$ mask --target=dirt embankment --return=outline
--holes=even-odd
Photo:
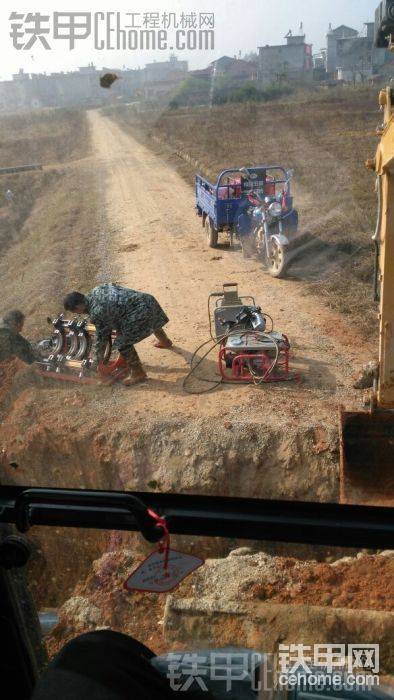
[[[390,583],[394,574],[394,553],[381,555],[369,555],[363,551],[355,557],[346,556],[331,563],[311,561],[303,561],[293,558],[273,557],[261,552],[254,554],[245,547],[232,552],[225,560],[215,560],[209,561],[206,568],[198,571],[192,580],[188,579],[176,596],[183,597],[209,597],[213,601],[223,599],[223,582],[226,581],[226,599],[242,602],[256,600],[280,603],[355,609],[366,609],[394,611],[394,603]]]
[[[390,586],[394,571],[393,553],[385,552],[375,556],[361,553],[356,557],[345,557],[329,564],[272,556],[264,552],[254,553],[244,548],[232,552],[226,559],[208,560],[204,566],[185,580],[168,601],[166,595],[127,593],[121,586],[140,561],[130,549],[109,552],[93,564],[92,569],[85,581],[79,583],[71,597],[60,610],[60,621],[47,641],[50,653],[54,653],[63,641],[81,632],[103,627],[125,631],[142,641],[158,653],[179,648],[199,648],[205,644],[222,646],[226,643],[239,643],[244,632],[243,616],[247,628],[248,612],[252,618],[253,605],[258,610],[262,600],[268,609],[287,610],[288,635],[278,641],[298,644],[306,631],[314,637],[312,643],[349,643],[353,641],[349,634],[355,619],[359,621],[358,634],[367,636],[373,624],[375,633],[379,628],[383,662],[387,672],[393,672],[390,630],[394,624],[393,603]],[[267,630],[260,626],[258,648],[265,651],[276,651],[270,644],[280,632],[282,617],[272,615]],[[211,635],[207,638],[207,618],[215,615],[220,625],[212,624]],[[314,616],[322,622],[313,631],[310,622]],[[237,616],[240,637],[234,638]],[[293,616],[300,626],[292,628],[290,622]]]
[[[28,336],[43,337],[46,331],[46,317],[61,310],[60,299],[71,288],[79,286],[81,278],[94,280],[102,265],[98,243],[101,226],[105,231],[102,212],[98,211],[99,187],[98,176],[94,171],[80,164],[73,166],[73,162],[87,156],[90,148],[89,127],[86,112],[59,109],[22,116],[5,117],[0,120],[1,150],[2,162],[10,166],[34,162],[42,163],[45,170],[3,177],[3,190],[0,195],[0,273],[2,281],[2,293],[0,315],[11,308],[21,307],[27,316],[25,331]],[[4,192],[9,188],[13,193],[13,201],[7,202]]]
[[[151,380],[140,387],[80,387],[33,378],[30,368],[18,373],[2,405],[0,481],[9,483],[67,487],[128,489],[330,501],[338,499],[338,458],[337,407],[340,402],[358,403],[358,394],[351,388],[354,366],[363,362],[370,352],[353,329],[311,296],[299,280],[272,280],[254,260],[244,260],[237,252],[223,247],[216,257],[207,250],[194,210],[193,191],[165,161],[97,112],[89,114],[92,156],[61,168],[62,179],[39,199],[27,223],[23,240],[12,248],[13,254],[0,263],[7,280],[5,305],[19,305],[30,313],[28,332],[41,333],[46,314],[60,312],[63,293],[73,288],[85,291],[98,282],[115,280],[124,285],[153,293],[170,315],[169,332],[176,345],[171,352],[159,352],[148,338],[138,348]],[[208,293],[220,289],[223,282],[239,280],[244,294],[253,294],[275,318],[276,327],[289,335],[293,350],[292,362],[302,374],[302,381],[274,386],[226,386],[212,393],[193,397],[184,393],[182,384],[192,352],[208,335],[206,305]],[[92,560],[107,549],[113,541],[107,533],[87,536],[65,530],[41,537],[38,530],[32,533],[39,549],[33,579],[40,604],[60,605],[75,585],[89,571]],[[213,556],[225,555],[238,543],[204,542],[204,553]],[[207,372],[217,372],[215,357],[208,363]],[[24,259],[23,270],[14,270],[19,259]],[[115,549],[125,546],[125,539],[119,539]]]
[[[251,103],[157,111],[139,111],[132,107],[109,108],[109,113],[121,126],[156,150],[160,142],[160,151],[191,185],[196,169],[215,182],[220,170],[230,167],[262,163],[280,163],[295,170],[294,186],[295,203],[300,213],[300,232],[312,236],[316,243],[301,249],[300,261],[289,272],[296,277],[313,283],[312,291],[325,300],[328,306],[345,314],[356,323],[366,336],[376,337],[376,308],[372,301],[371,285],[373,265],[373,251],[371,236],[375,226],[376,199],[373,178],[364,166],[364,161],[375,153],[377,142],[375,130],[379,120],[377,89],[338,89],[332,92],[305,93],[286,99],[264,104]]]
[[[72,289],[81,287],[81,280],[92,286],[108,275],[107,234],[105,212],[99,204],[105,185],[106,169],[96,170],[89,164],[90,130],[86,113],[67,110],[52,110],[0,119],[1,159],[3,164],[11,166],[35,162],[43,163],[44,171],[3,176],[3,187],[0,196],[0,274],[2,281],[0,316],[9,309],[20,308],[26,315],[24,334],[32,340],[42,339],[48,333],[47,316],[56,317],[62,310],[62,297]],[[0,426],[5,430],[0,439],[0,482],[4,484],[19,483],[42,486],[51,485],[57,486],[98,484],[91,467],[92,477],[80,478],[73,458],[62,463],[60,446],[57,459],[53,460],[57,438],[56,430],[62,423],[62,405],[70,400],[54,389],[56,407],[51,402],[34,370],[15,360],[0,367]],[[33,581],[33,591],[41,591],[48,602],[62,600],[89,565],[106,547],[106,539],[99,533],[86,533],[82,540],[77,532],[60,533],[49,529],[31,534],[36,547]],[[9,458],[9,439],[21,448],[30,429],[36,435],[16,459]],[[51,416],[56,411],[58,426],[46,425],[46,418],[39,415],[41,405]],[[66,444],[70,434],[68,426],[58,430]],[[40,451],[38,433],[53,446],[53,451],[44,443]],[[5,191],[9,188],[13,193],[12,202],[6,202]],[[71,409],[74,413],[82,408],[80,403]],[[58,572],[64,570],[64,584],[61,576],[57,579]]]
[[[344,557],[331,563],[301,562],[292,558],[270,557],[264,551],[254,554],[246,549],[240,549],[233,552],[224,560],[209,561],[184,583],[167,601],[164,620],[164,633],[169,644],[173,641],[190,645],[195,637],[212,646],[231,644],[235,636],[240,645],[273,653],[277,652],[279,644],[353,644],[355,638],[373,640],[380,645],[380,672],[394,673],[393,637],[394,623],[393,603],[390,584],[394,571],[394,553],[387,551],[374,556],[361,551],[356,557]]]
[[[39,164],[46,166],[50,164],[64,164],[75,158],[86,155],[88,148],[88,124],[85,112],[60,109],[22,115],[18,114],[0,118],[0,148],[2,167],[13,167],[22,165]],[[25,173],[1,175],[0,198],[0,250],[3,255],[25,239],[27,223],[38,199],[53,191],[54,186],[60,186],[61,175],[60,168],[56,167],[49,171],[34,171]],[[65,189],[64,182],[61,187]]]
[[[32,371],[28,369],[19,373],[11,390],[13,400],[0,429],[0,472],[3,483],[26,484],[35,486],[173,492],[284,499],[338,501],[337,445],[335,431],[305,427],[283,433],[281,428],[264,427],[255,421],[236,421],[235,413],[227,419],[145,416],[137,410],[135,415],[129,413],[130,397],[126,390],[114,390],[110,396],[106,387],[76,390],[60,384],[58,389],[43,379],[32,389]],[[33,568],[32,583],[37,598],[42,605],[60,605],[82,575],[86,573],[93,559],[108,546],[110,535],[106,533],[85,533],[79,537],[75,531],[37,530],[31,532],[37,547],[37,560]],[[208,556],[226,556],[235,542],[207,538],[191,546],[189,538],[178,538],[179,544],[203,551]],[[302,556],[313,556],[313,548],[306,546]],[[74,564],[71,568],[67,562],[72,555]],[[141,551],[141,543],[136,538],[135,545]],[[129,542],[129,535],[119,541]]]

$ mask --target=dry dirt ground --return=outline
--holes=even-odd
[[[99,234],[90,235],[85,221],[82,236],[70,223],[63,259],[92,258],[97,261],[97,272],[77,280],[78,267],[73,263],[68,283],[84,291],[92,284],[110,280],[155,294],[171,318],[167,329],[176,344],[173,351],[157,351],[147,339],[138,348],[151,380],[135,388],[73,385],[35,378],[31,369],[10,368],[3,389],[0,472],[2,482],[72,487],[148,489],[274,498],[336,500],[339,495],[337,411],[340,403],[356,408],[361,396],[351,387],[355,370],[375,354],[375,346],[362,340],[344,318],[331,311],[299,280],[272,280],[256,261],[245,261],[240,252],[223,247],[214,251],[207,247],[199,219],[195,216],[193,191],[172,164],[97,111],[89,113],[92,152],[66,169],[74,184],[93,178],[100,203]],[[83,630],[106,626],[133,634],[159,652],[169,648],[171,621],[165,623],[166,596],[128,595],[121,588],[122,581],[141,558],[141,539],[127,534],[52,529],[31,531],[36,550],[30,580],[40,606],[62,606],[61,621],[48,643],[52,653],[70,637]],[[221,578],[229,583],[223,595],[239,604],[291,606],[297,630],[308,617],[309,607],[369,609],[386,636],[389,627],[379,621],[392,605],[386,584],[393,560],[372,557],[344,562],[337,567],[304,559],[326,559],[327,552],[293,550],[294,559],[269,556],[263,542],[257,547],[266,551],[239,559],[226,559],[205,567],[185,584],[173,601],[171,615],[178,620],[177,606],[197,592],[194,602],[217,584],[218,598],[222,595]],[[300,382],[259,387],[224,386],[203,396],[186,395],[181,387],[192,351],[208,337],[207,296],[228,281],[238,281],[242,293],[251,294],[274,319],[276,328],[288,334],[293,348],[292,363],[302,377]],[[195,538],[178,541],[174,544],[208,557],[225,556],[240,543]],[[47,267],[43,247],[40,260],[34,260],[39,279],[45,279]],[[64,279],[50,303],[60,311]],[[226,627],[226,634],[236,643],[238,618]],[[210,619],[198,611],[197,636]],[[337,642],[337,628],[326,627],[326,640]],[[29,277],[25,295],[34,298],[34,279]],[[273,616],[270,629],[273,637],[282,633]],[[211,376],[215,374],[214,360],[203,368]],[[320,635],[322,625],[315,623],[312,634]],[[42,315],[46,316],[44,297],[39,303]],[[38,332],[37,309],[33,309],[34,325]],[[23,302],[24,285],[17,294]],[[167,625],[167,639],[160,632]],[[291,629],[286,638],[295,641]]]
[[[378,88],[369,88],[307,91],[267,103],[251,103],[172,109],[137,106],[118,106],[110,110],[111,117],[133,136],[149,146],[157,145],[186,181],[192,185],[196,170],[213,182],[224,168],[262,163],[280,163],[294,170],[293,191],[300,216],[300,231],[309,242],[287,273],[293,278],[312,282],[316,296],[320,295],[330,308],[346,315],[367,338],[376,338],[376,304],[372,302],[371,283],[373,272],[373,248],[371,236],[376,220],[376,197],[373,174],[364,167],[365,160],[374,154],[378,143],[376,128],[380,118],[377,100]]]
[[[308,424],[320,422],[326,425],[335,423],[338,403],[356,404],[360,396],[351,388],[354,369],[375,353],[375,347],[366,347],[341,318],[327,311],[317,298],[309,296],[301,282],[271,279],[256,260],[245,261],[238,251],[222,248],[216,251],[207,248],[203,231],[195,214],[193,192],[167,164],[98,112],[90,112],[92,136],[97,159],[109,166],[106,196],[114,252],[119,262],[118,282],[139,289],[148,290],[157,297],[170,316],[168,332],[176,344],[175,352],[158,352],[148,339],[138,349],[153,381],[132,391],[132,409],[168,415],[223,415],[223,409],[240,419],[247,418],[275,425],[289,423]],[[293,363],[302,376],[302,383],[258,388],[231,387],[199,397],[184,395],[181,384],[191,352],[208,337],[207,314],[207,297],[210,291],[220,290],[223,282],[238,281],[242,293],[254,295],[265,311],[273,316],[276,328],[287,334],[293,347]]]
[[[155,488],[236,495],[333,500],[338,499],[338,406],[360,407],[361,395],[351,387],[356,370],[377,353],[373,344],[359,338],[354,327],[311,294],[308,285],[298,280],[272,280],[257,260],[244,260],[240,252],[224,247],[217,250],[208,249],[200,220],[195,216],[193,190],[166,161],[96,110],[89,115],[92,153],[79,163],[80,177],[100,184],[101,225],[107,228],[97,239],[71,231],[69,247],[82,258],[98,260],[96,282],[113,281],[155,294],[171,319],[166,329],[176,345],[172,351],[156,350],[150,338],[137,346],[151,381],[137,387],[79,387],[49,380],[33,383],[30,371],[19,377],[7,396],[8,405],[0,430],[5,480],[43,485],[115,488]],[[207,395],[187,395],[182,387],[192,352],[208,338],[207,299],[209,292],[221,290],[223,282],[239,282],[240,293],[252,295],[274,319],[276,328],[288,336],[292,346],[292,366],[300,375],[300,381],[260,386],[223,386]],[[207,377],[217,378],[215,354],[200,368]],[[77,267],[73,266],[72,285],[86,292],[94,278],[76,280]],[[19,472],[7,469],[11,461],[21,466]],[[62,295],[55,291],[59,312]],[[35,264],[45,270],[45,257]],[[198,389],[208,386],[198,381]]]
[[[352,388],[353,375],[359,366],[377,354],[374,344],[367,344],[344,318],[329,310],[302,280],[272,280],[256,261],[245,261],[237,250],[209,250],[194,208],[193,189],[156,149],[148,148],[101,113],[91,111],[89,117],[92,150],[89,156],[64,167],[68,186],[81,189],[87,207],[81,201],[63,229],[68,192],[58,192],[50,210],[39,200],[28,223],[34,243],[30,266],[27,237],[21,244],[25,257],[23,275],[8,285],[17,304],[27,303],[33,319],[27,331],[45,334],[46,326],[39,327],[39,318],[60,310],[65,281],[85,292],[91,284],[110,280],[155,294],[171,318],[167,329],[176,344],[173,352],[155,350],[150,339],[137,347],[151,380],[136,388],[71,385],[35,378],[31,369],[9,368],[3,388],[0,433],[0,480],[5,483],[74,487],[147,489],[274,498],[336,500],[339,494],[337,406],[359,407],[360,394]],[[194,575],[174,597],[171,615],[178,620],[184,597],[197,607],[199,596],[211,597],[213,616],[224,599],[252,606],[281,605],[296,627],[281,638],[296,642],[312,608],[353,613],[350,628],[340,612],[336,625],[313,622],[314,641],[354,641],[359,609],[368,610],[361,619],[375,621],[376,639],[390,636],[392,559],[379,555],[333,563],[342,553],[320,563],[304,559],[326,559],[327,552],[293,551],[294,558],[274,557],[252,545],[252,554],[212,562]],[[165,596],[126,595],[120,584],[142,557],[134,545],[139,538],[125,534],[36,528],[31,533],[39,555],[33,558],[31,580],[39,605],[62,606],[60,624],[49,641],[50,652],[82,630],[108,626],[133,634],[157,651],[168,649],[172,622],[164,619]],[[192,351],[208,337],[207,295],[227,282],[238,282],[242,293],[251,294],[274,319],[276,328],[289,336],[293,350],[293,365],[303,380],[283,385],[222,387],[205,396],[186,395],[181,387]],[[189,551],[212,557],[225,556],[240,543],[191,538],[182,544]],[[92,211],[92,199],[86,183],[93,182],[100,205],[98,218],[78,229],[80,209]],[[224,626],[218,615],[218,640],[223,630],[232,643],[239,641],[239,616]],[[199,610],[194,617],[187,613],[182,624],[195,619],[195,642],[212,619]],[[37,215],[53,214],[58,206],[57,229],[40,232]],[[269,634],[275,643],[283,631],[271,609]],[[16,254],[14,247],[0,263],[5,275]],[[213,360],[204,369],[212,377],[216,371]],[[168,640],[159,630],[167,626]],[[83,271],[78,279],[78,257]],[[57,283],[47,281],[53,272]],[[259,631],[268,627],[259,621]]]
[[[375,354],[375,347],[362,340],[344,318],[329,311],[301,280],[272,280],[257,261],[244,260],[240,252],[223,247],[214,251],[207,247],[199,219],[195,216],[193,190],[166,161],[96,110],[89,115],[92,151],[89,157],[73,164],[82,179],[94,178],[99,187],[100,219],[106,227],[98,239],[71,229],[68,246],[84,260],[91,256],[98,260],[95,282],[113,281],[154,294],[170,316],[168,331],[175,344],[173,351],[158,351],[149,339],[137,346],[151,381],[137,387],[79,386],[34,378],[31,369],[18,373],[4,400],[0,430],[0,470],[2,482],[43,486],[174,491],[256,497],[332,501],[339,498],[337,405],[343,403],[350,408],[359,405],[361,395],[351,387],[355,370]],[[261,386],[224,386],[204,396],[188,395],[181,389],[192,351],[208,338],[207,295],[221,289],[223,283],[238,281],[241,293],[254,295],[259,304],[275,319],[275,327],[288,335],[293,349],[292,365],[301,375],[300,382]],[[51,532],[39,541],[46,563],[36,579],[41,601],[55,605],[64,600],[98,554],[106,550],[102,535]],[[209,541],[202,551],[213,556],[229,553],[229,543]],[[92,283],[92,274],[72,284],[84,292]],[[211,378],[216,372],[214,358],[203,367]],[[46,270],[45,255],[41,254],[41,268]],[[61,311],[61,295],[57,291],[58,310]],[[73,556],[73,567],[64,561]],[[42,300],[42,317],[47,316]],[[78,268],[73,267],[73,282]]]
[[[254,553],[246,547],[232,551],[226,559],[207,560],[204,566],[187,578],[171,596],[135,592],[130,594],[123,589],[123,582],[138,565],[135,553],[128,549],[108,552],[94,563],[86,579],[78,584],[70,598],[59,611],[59,624],[47,640],[49,652],[54,653],[64,642],[80,633],[102,627],[119,630],[136,637],[159,654],[169,650],[240,644],[249,648],[262,649],[266,652],[276,651],[278,643],[351,643],[355,634],[358,638],[379,639],[382,669],[390,673],[393,669],[392,633],[394,624],[393,602],[390,587],[394,566],[394,553],[386,551],[374,556],[362,552],[356,557],[344,557],[329,564],[283,557],[274,557],[264,552]]]

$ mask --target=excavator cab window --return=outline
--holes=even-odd
[[[209,670],[210,679],[209,688],[218,698],[233,697],[223,685],[230,672],[240,697],[253,698],[265,689],[258,683],[264,675],[264,683],[272,683],[275,657],[260,645],[273,643],[266,636],[264,618],[267,614],[262,586],[253,594],[244,587],[244,611],[237,609],[231,595],[228,610],[215,605],[215,592],[210,603],[204,598],[183,617],[181,611],[187,603],[187,597],[169,598],[164,611],[164,601],[150,593],[122,592],[122,583],[141,558],[140,542],[126,545],[132,531],[138,530],[151,547],[172,532],[174,537],[187,536],[183,545],[192,537],[198,552],[207,536],[259,541],[267,539],[328,546],[380,548],[392,546],[394,530],[390,509],[310,503],[298,503],[144,493],[96,492],[49,489],[29,489],[18,487],[0,487],[0,589],[0,634],[5,650],[0,662],[3,681],[11,680],[19,698],[28,698],[44,670],[46,654],[39,628],[39,618],[30,593],[38,583],[26,579],[37,575],[37,561],[29,562],[34,544],[22,536],[14,534],[11,525],[23,532],[45,525],[55,540],[61,528],[119,528],[110,535],[114,548],[94,564],[94,572],[60,611],[40,613],[41,629],[50,628],[46,636],[49,653],[61,649],[65,638],[70,639],[78,633],[109,627],[119,628],[119,619],[123,618],[121,631],[160,650],[159,655],[151,654],[150,662],[155,671],[188,685],[192,667],[194,676],[205,677]],[[237,549],[227,560],[228,575],[231,570],[234,587],[240,563],[252,573],[255,566],[273,566],[275,559],[258,551]],[[192,626],[209,624],[211,638],[222,642],[217,649],[212,641],[209,651],[188,649],[190,611],[195,620]],[[179,584],[184,574],[178,571],[180,558],[172,569],[172,548],[167,556],[165,548],[159,549],[163,567],[168,556],[170,574]],[[211,584],[200,579],[200,596],[209,595],[212,586],[220,588],[228,583],[215,576],[213,563]],[[234,646],[235,624],[254,640],[251,648]],[[280,604],[271,606],[270,614],[282,618],[282,624],[289,627],[288,608]],[[144,585],[156,589],[161,576],[159,567],[152,578],[149,574]],[[58,571],[55,581],[46,583],[54,592],[65,574],[73,576],[67,572]],[[132,603],[136,606],[129,621],[123,609]],[[383,643],[381,663],[385,665],[388,648]],[[105,634],[97,639],[112,645],[111,637]],[[81,651],[91,638],[81,637]],[[297,567],[296,561],[283,559],[283,563]],[[323,612],[318,607],[314,613],[316,621]],[[166,625],[166,638],[162,637],[162,624]],[[107,596],[110,610],[102,607]],[[178,661],[177,672],[173,677],[174,662]],[[56,677],[56,663],[49,675]],[[284,585],[283,572],[278,594]],[[134,550],[136,545],[140,552],[135,559]],[[81,529],[81,537],[86,537],[88,532]],[[343,693],[334,697],[353,697]],[[304,579],[312,582],[315,574]],[[271,582],[275,569],[271,569]],[[158,618],[164,613],[164,621]]]

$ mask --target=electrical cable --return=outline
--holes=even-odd
[[[267,370],[263,376],[261,376],[256,373],[249,360],[247,364],[250,373],[253,379],[253,383],[258,386],[265,382],[272,373],[278,363],[280,349],[277,340],[267,333],[258,332],[258,334],[263,336],[268,337],[271,342],[274,342],[275,348],[275,357],[272,362],[270,367]]]
[[[197,369],[216,347],[226,342],[232,336],[240,337],[240,334],[234,326],[230,332],[217,339],[209,339],[203,343],[197,348],[192,357],[190,363],[190,370],[184,379],[182,385],[185,392],[194,395],[198,395],[208,393],[212,391],[222,384],[233,384],[235,381],[227,381],[222,377],[218,380],[211,380],[204,377],[197,377],[198,381],[211,384],[209,388],[202,390],[192,390],[186,386],[188,381],[194,376]],[[248,361],[248,366],[254,385],[261,385],[271,375],[278,363],[280,349],[279,344],[269,333],[258,331],[247,331],[244,328],[241,337],[247,335],[252,335],[258,340],[262,340],[267,339],[275,344],[275,356],[270,366],[263,376],[258,375]],[[195,359],[202,348],[213,342],[213,343],[206,353],[195,363]]]
[[[263,341],[268,339],[270,343],[274,343],[275,349],[275,356],[270,366],[263,376],[257,374],[249,359],[247,365],[254,385],[259,386],[265,382],[277,366],[280,352],[279,344],[277,340],[270,335],[274,329],[274,322],[271,316],[266,313],[262,313],[263,317],[271,322],[271,327],[270,331],[261,331],[249,330],[239,327],[238,329],[239,324],[234,325],[229,332],[217,337],[213,336],[212,327],[211,298],[223,298],[223,292],[209,294],[207,305],[210,338],[202,343],[194,352],[190,362],[190,370],[183,380],[182,385],[185,392],[194,395],[199,395],[211,392],[222,384],[233,384],[234,380],[226,381],[222,376],[219,380],[209,379],[205,377],[195,377],[198,381],[210,384],[209,388],[202,390],[193,390],[187,387],[188,382],[195,374],[197,369],[216,347],[225,343],[230,337],[235,335],[242,338],[246,335],[252,335],[258,340]],[[200,351],[209,344],[211,342],[211,346],[202,356],[196,363],[195,361],[197,356]],[[253,297],[241,297],[251,299],[255,307],[255,303]]]

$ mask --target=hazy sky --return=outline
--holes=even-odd
[[[28,72],[48,72],[60,70],[71,70],[92,61],[99,67],[106,66],[136,68],[150,61],[167,59],[169,52],[157,51],[144,52],[138,51],[96,51],[90,38],[78,41],[74,50],[70,51],[66,42],[62,40],[53,41],[50,34],[47,41],[54,46],[51,50],[45,50],[38,41],[29,51],[14,49],[9,33],[11,26],[9,18],[11,12],[25,13],[38,12],[50,14],[54,12],[132,12],[136,13],[153,12],[214,12],[216,23],[214,51],[177,52],[178,57],[189,60],[191,68],[204,67],[211,61],[224,54],[234,55],[255,50],[257,46],[269,43],[283,43],[283,37],[290,28],[296,32],[302,20],[307,37],[315,52],[325,45],[325,37],[330,21],[334,26],[345,24],[361,30],[364,21],[372,20],[378,0],[138,0],[103,1],[95,5],[87,1],[52,4],[38,0],[18,0],[11,3],[7,0],[2,0],[0,12],[0,36],[1,56],[0,79],[7,79],[21,68]]]

